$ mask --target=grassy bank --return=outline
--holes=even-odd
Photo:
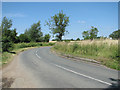
[[[4,65],[8,63],[12,60],[13,60],[13,56],[16,54],[17,54],[22,51],[24,51],[31,48],[36,48],[34,47],[38,48],[36,47],[47,46],[52,46],[56,43],[17,43],[19,44],[14,44],[14,49],[12,51],[8,52],[3,52],[2,55],[2,60],[0,60],[1,65]]]
[[[56,43],[54,47],[51,49],[55,49],[54,50],[63,54],[75,56],[85,58],[93,59],[98,61],[102,63],[100,64],[106,65],[108,67],[115,69],[120,70],[118,67],[119,63],[118,65],[118,40],[112,40],[106,39],[108,40],[92,40],[94,41],[87,40],[75,42],[62,42]]]

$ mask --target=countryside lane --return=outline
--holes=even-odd
[[[42,48],[37,48],[25,51],[21,53],[20,52],[19,59],[20,59],[19,63],[24,67],[25,71],[32,75],[34,77],[30,77],[35,80],[38,85],[39,86],[35,88],[72,88],[105,88],[114,87],[112,86],[116,85],[118,76],[118,71],[107,68],[103,66],[91,63],[90,62],[76,61],[65,58],[60,57],[54,54],[50,51],[50,47],[40,47]]]

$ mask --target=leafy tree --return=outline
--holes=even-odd
[[[69,21],[69,17],[65,16],[67,15],[62,12],[64,11],[60,11],[59,13],[54,15],[54,16],[51,17],[51,19],[49,19],[49,21],[45,24],[49,26],[49,30],[50,29],[52,34],[55,35],[56,35],[57,39],[59,39],[61,41],[62,40],[62,36],[66,35],[65,34],[65,32],[69,32],[65,30],[67,29],[66,28],[69,24],[68,25]]]
[[[95,38],[97,38],[98,30],[98,29],[92,26],[92,28],[89,32],[90,36],[90,39],[93,40]]]
[[[16,29],[13,29],[11,32],[11,39],[10,39],[13,43],[17,42],[17,38],[18,40]]]
[[[76,41],[80,41],[80,38],[77,38]]]
[[[74,39],[71,39],[71,41],[74,41]]]
[[[27,30],[26,28],[25,34],[29,37],[27,38],[30,38],[30,41],[35,42],[40,40],[40,39],[43,35],[43,33],[41,31],[40,21],[38,21],[38,22],[33,24],[33,25],[30,26],[32,27]]]
[[[108,36],[111,37],[113,39],[119,39],[120,37],[120,29],[113,32],[113,33]]]
[[[1,27],[2,31],[2,50],[5,51],[10,51],[13,47],[13,43],[15,42],[17,33],[16,34],[16,29],[11,30],[13,29],[11,29],[12,25],[12,20],[10,20],[5,17],[2,19]]]
[[[84,40],[86,40],[90,38],[89,33],[89,31],[83,31],[82,35],[83,35]]]
[[[49,42],[50,36],[51,35],[47,34],[44,36],[44,41],[47,42]]]
[[[20,42],[30,42],[30,40],[26,34],[20,34],[19,38]]]
[[[84,40],[91,39],[92,40],[96,38],[97,38],[98,30],[98,29],[92,26],[92,29],[87,31],[83,31],[82,35],[83,35]]]

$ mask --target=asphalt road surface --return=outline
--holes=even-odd
[[[117,84],[118,75],[118,71],[107,68],[101,65],[98,65],[93,63],[80,61],[76,61],[65,58],[63,58],[54,54],[50,51],[50,47],[40,47],[42,48],[37,48],[28,50],[21,53],[20,54],[19,56],[20,62],[19,62],[22,66],[26,72],[32,75],[31,80],[35,79],[34,80],[34,85],[35,83],[39,86],[36,88],[41,88],[39,87],[46,88],[106,88],[115,87]]]

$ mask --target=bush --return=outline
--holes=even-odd
[[[15,45],[16,50],[18,48],[22,48],[33,47],[46,46],[52,46],[56,43],[40,43],[36,42],[38,43],[32,42],[30,43],[21,43],[15,44]]]
[[[51,46],[55,45],[55,43],[49,43],[50,47]]]

